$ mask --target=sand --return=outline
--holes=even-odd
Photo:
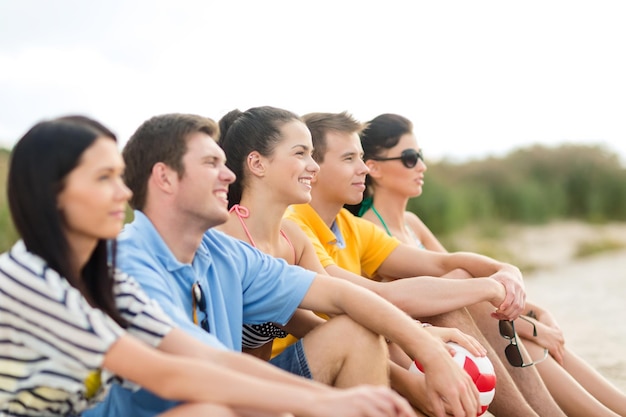
[[[528,299],[551,311],[558,321],[565,334],[567,346],[584,359],[621,390],[626,392],[626,249],[613,250],[578,259],[575,254],[581,244],[608,240],[626,243],[626,224],[592,225],[574,222],[558,222],[546,226],[528,227],[509,227],[505,233],[508,237],[499,243],[524,264],[534,266],[524,275]]]
[[[581,356],[623,391],[626,392],[626,250],[616,250],[578,259],[572,257],[578,243],[607,236],[626,241],[626,225],[616,225],[597,227],[572,223],[562,223],[538,230],[528,230],[522,234],[522,242],[532,242],[535,247],[527,249],[527,253],[541,262],[544,266],[524,276],[528,299],[550,309],[564,331],[568,347]]]

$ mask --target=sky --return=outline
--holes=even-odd
[[[0,0],[0,146],[9,147],[37,121],[71,113],[85,114],[102,122],[117,134],[122,145],[142,122],[153,115],[175,112],[202,114],[217,120],[231,109],[267,105],[280,107],[302,114],[315,111],[337,112],[346,110],[364,122],[382,113],[398,113],[414,121],[416,136],[427,157],[463,160],[501,155],[532,144],[555,146],[567,143],[601,146],[626,158],[626,1],[511,1],[325,0],[251,1],[175,0]]]

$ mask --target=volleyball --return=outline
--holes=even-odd
[[[470,375],[479,392],[481,410],[478,415],[482,415],[487,410],[495,395],[496,375],[491,361],[486,357],[476,357],[464,348],[453,342],[446,342],[454,348],[456,352],[452,359]],[[409,367],[409,372],[419,373],[423,373],[422,365],[415,360]]]

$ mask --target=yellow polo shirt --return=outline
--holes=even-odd
[[[346,209],[342,209],[337,216],[331,229],[326,225],[315,210],[308,204],[291,205],[286,212],[285,217],[297,223],[310,239],[323,266],[336,265],[356,274],[370,277],[374,276],[379,267],[390,254],[401,242],[397,239],[388,235],[373,223],[355,216]],[[290,335],[285,338],[274,340],[272,356],[275,356],[298,339]]]

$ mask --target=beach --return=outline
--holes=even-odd
[[[523,270],[528,300],[550,310],[563,330],[569,348],[584,359],[622,391],[626,392],[626,223],[593,225],[577,222],[557,222],[542,226],[508,226],[497,244],[522,265],[527,265],[528,272]],[[623,243],[623,249],[605,250],[593,255],[579,257],[576,252],[583,246],[595,242]],[[464,244],[469,251],[479,248],[466,236],[460,236],[458,244]]]
[[[556,228],[542,237],[546,242],[544,257],[550,257],[550,252],[554,252],[551,266],[547,261],[545,266],[525,275],[525,280],[528,299],[549,309],[557,319],[565,334],[567,346],[586,360],[608,379],[626,393],[626,250],[616,250],[579,259],[567,257],[568,249],[574,245],[576,240],[573,235],[580,236],[580,232],[586,232],[578,225],[560,225],[561,233],[559,238]],[[560,241],[558,249],[550,249],[549,238],[553,233],[555,241]],[[621,238],[626,240],[626,228],[619,227]],[[597,233],[592,228],[588,233]]]

